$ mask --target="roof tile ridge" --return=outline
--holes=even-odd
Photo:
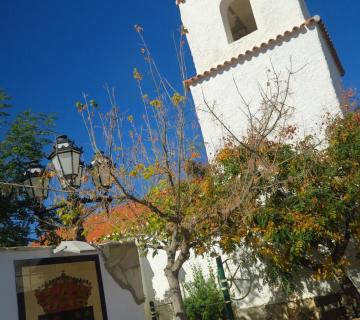
[[[340,58],[335,47],[334,43],[326,26],[324,22],[321,18],[320,16],[314,16],[319,18],[317,22],[320,27],[320,29],[328,45],[330,52],[331,53],[340,72],[341,76],[344,76],[345,74],[345,70],[343,66]]]
[[[274,42],[278,41],[300,30],[305,27],[309,27],[314,24],[318,24],[319,25],[331,52],[334,58],[336,64],[342,76],[346,73],[345,72],[335,48],[332,40],[320,16],[316,15],[306,20],[302,24],[298,26],[294,26],[291,30],[287,30],[283,33],[271,38],[266,42],[262,42],[259,46],[255,46],[250,50],[246,50],[245,53],[240,53],[237,57],[233,57],[229,60],[225,60],[224,63],[218,65],[195,76],[184,81],[185,86],[188,87],[192,84],[201,80],[206,77],[210,76],[215,73],[216,73],[230,65],[235,63],[242,58],[246,58],[248,55],[253,54],[257,51],[269,46]]]

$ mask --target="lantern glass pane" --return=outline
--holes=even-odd
[[[77,177],[75,179],[75,187],[80,187],[82,182],[82,178],[84,170],[84,166],[82,165],[79,166],[79,171]]]
[[[33,192],[33,188],[29,187],[25,187],[25,189],[28,194],[30,198],[34,198],[35,196]],[[25,181],[23,182],[25,186],[31,186],[31,180],[29,179],[25,179],[27,180],[23,180]]]
[[[110,168],[109,168],[106,166],[101,166],[99,172],[100,170],[100,173],[101,185],[106,188],[109,188],[111,185],[111,179]]]
[[[60,175],[65,177],[70,176],[73,174],[72,159],[71,155],[72,153],[70,150],[69,152],[59,153],[58,156],[57,156],[60,162],[62,170],[58,171],[58,172]]]
[[[43,178],[43,182],[42,182],[44,190],[43,188],[42,193],[42,195],[44,199],[48,197],[49,192],[49,188],[50,180],[49,178]]]
[[[48,197],[49,178],[44,178],[40,176],[32,176],[31,178],[27,179],[24,181],[24,185],[30,185],[34,187],[25,187],[26,190],[29,196],[33,199],[44,199]]]
[[[94,169],[92,172],[92,178],[94,183],[96,187],[101,187],[100,178],[98,171],[99,170]]]
[[[73,158],[72,156],[73,165],[72,174],[77,175],[79,174],[80,157],[81,154],[79,152],[73,151],[72,154]]]
[[[38,177],[33,177],[31,178],[32,182],[33,187],[34,185],[33,191],[35,198],[39,198],[37,199],[43,198],[43,191],[45,191],[41,188],[43,188],[42,178],[40,176]]]

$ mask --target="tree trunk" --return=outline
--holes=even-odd
[[[83,221],[82,219],[77,220],[77,221],[75,225],[75,240],[77,241],[81,241],[86,242],[86,238],[84,234],[84,230]]]
[[[181,292],[179,280],[179,272],[175,272],[170,269],[166,268],[165,271],[166,278],[167,278],[170,289],[172,306],[174,311],[175,319],[178,320],[187,320],[187,317],[185,311],[182,297]]]

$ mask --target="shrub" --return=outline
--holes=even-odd
[[[185,296],[184,303],[186,312],[189,320],[216,320],[223,319],[224,300],[216,279],[213,268],[209,265],[209,276],[205,277],[202,269],[197,266],[193,266],[193,282],[183,283]]]

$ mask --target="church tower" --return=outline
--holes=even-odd
[[[215,111],[232,130],[240,136],[246,131],[247,117],[240,111],[241,105],[239,91],[245,100],[255,105],[260,103],[259,86],[266,85],[266,72],[273,66],[276,71],[283,73],[291,67],[293,71],[300,70],[293,77],[290,89],[292,93],[288,102],[295,110],[292,121],[298,125],[304,133],[314,133],[326,111],[337,115],[340,111],[342,92],[342,78],[344,70],[325,26],[319,16],[310,17],[304,0],[177,0],[181,13],[183,25],[188,31],[187,36],[197,74],[184,83],[191,90],[209,157],[219,147],[225,132],[204,109],[205,102],[213,107]]]

